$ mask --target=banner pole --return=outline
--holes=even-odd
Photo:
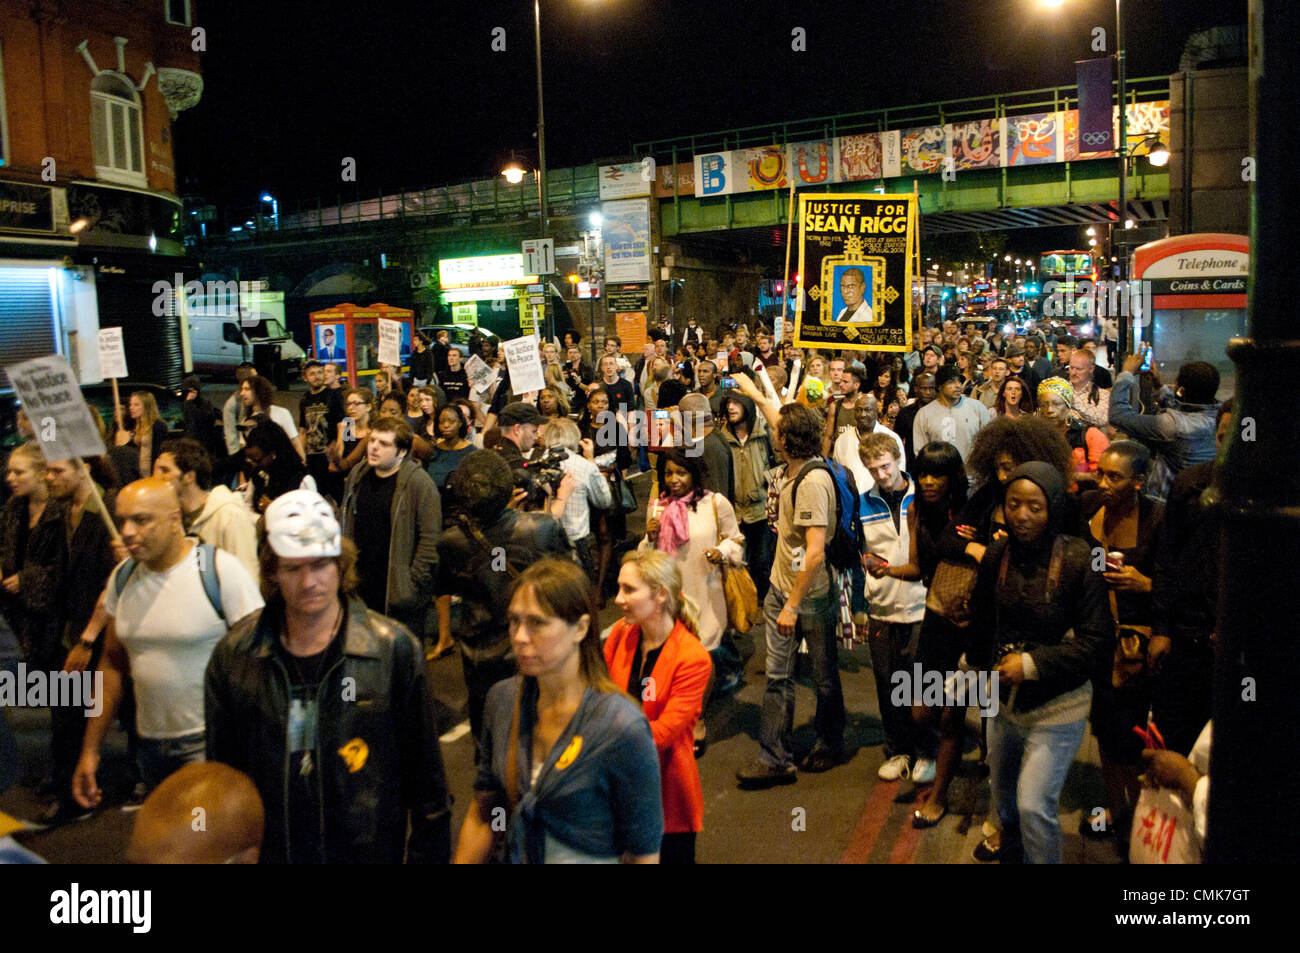
[[[915,224],[915,236],[913,244],[913,282],[918,275],[922,275],[920,249],[921,251],[921,228],[918,180],[913,179],[913,194],[916,205]],[[925,296],[923,290],[920,306],[917,311],[916,327],[912,332],[919,336],[919,332],[924,323],[925,306],[926,306]],[[915,297],[912,298],[915,304]],[[913,289],[909,289],[910,294]]]
[[[795,190],[794,179],[791,174],[787,216],[787,239],[782,289],[782,304],[781,308],[782,322],[782,338],[785,338],[787,318],[787,304],[789,293],[789,273],[792,239],[793,217]],[[777,344],[782,343],[779,338]]]
[[[122,538],[110,515],[107,511],[106,505],[101,490],[96,486],[95,491],[100,504],[98,509],[103,520],[112,537],[113,541],[117,543],[122,543]]]
[[[124,429],[122,419],[118,382],[117,377],[110,378],[114,408],[114,433],[119,429]]]

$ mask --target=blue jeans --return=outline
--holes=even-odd
[[[1012,723],[999,714],[988,725],[988,755],[993,802],[1002,827],[1001,856],[1004,862],[1025,862],[1033,864],[1058,864],[1062,862],[1062,836],[1058,813],[1059,796],[1069,769],[1084,739],[1086,719],[1063,725],[1024,728]]]
[[[138,761],[143,781],[150,792],[170,775],[185,765],[205,761],[205,732],[201,731],[173,739],[152,739],[140,737],[138,749]]]
[[[788,638],[780,635],[776,622],[788,597],[771,586],[764,602],[767,686],[763,701],[760,728],[761,760],[768,765],[783,768],[793,764],[792,741],[795,689],[794,676],[800,637],[806,640],[812,664],[817,700],[814,724],[817,736],[817,747],[829,749],[837,755],[842,751],[846,714],[838,668],[838,652],[833,605],[829,594],[805,598],[800,607],[794,635]]]

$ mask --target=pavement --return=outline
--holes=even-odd
[[[982,826],[990,813],[987,774],[977,757],[978,714],[971,712],[966,750],[950,792],[950,811],[936,827],[917,831],[909,821],[925,790],[907,781],[881,782],[876,773],[883,762],[883,734],[867,646],[839,650],[839,665],[848,715],[845,762],[825,773],[799,775],[795,783],[759,791],[739,790],[733,774],[757,754],[759,722],[764,687],[762,630],[757,628],[741,638],[742,656],[748,656],[742,686],[732,696],[714,699],[705,715],[708,745],[699,763],[705,799],[704,829],[697,838],[697,860],[702,863],[976,863],[970,854],[983,837]],[[54,864],[121,863],[135,814],[121,808],[131,790],[123,731],[115,725],[102,751],[100,777],[106,806],[87,819],[50,830],[29,830],[17,832],[14,839]],[[466,694],[458,654],[427,662],[436,707],[447,777],[453,798],[453,832],[459,831],[472,796],[474,745],[465,716]],[[1066,863],[1112,864],[1121,862],[1112,841],[1085,839],[1077,834],[1078,821],[1104,802],[1096,740],[1088,734],[1066,780],[1060,807]],[[48,709],[5,709],[18,745],[19,783],[0,796],[0,812],[21,820],[36,817],[40,806],[33,790],[45,772],[49,735]],[[802,755],[812,747],[815,698],[807,665],[801,665],[796,690],[794,748]],[[651,478],[646,474],[632,480],[641,508],[627,520],[633,540],[641,534]],[[601,614],[602,629],[616,620],[619,614],[611,599]],[[0,665],[15,658],[11,635],[7,644],[0,637]]]

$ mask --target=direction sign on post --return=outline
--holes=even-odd
[[[555,273],[555,256],[553,239],[531,239],[522,241],[523,270],[525,274],[542,276]]]

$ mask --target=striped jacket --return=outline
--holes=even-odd
[[[866,552],[886,560],[894,567],[910,562],[910,536],[908,524],[908,513],[915,500],[915,482],[905,474],[908,484],[901,505],[899,526],[896,530],[889,507],[876,486],[860,495],[859,508]],[[873,620],[906,623],[918,622],[923,618],[926,590],[922,583],[885,577],[877,579],[867,573],[866,588],[869,615]]]

